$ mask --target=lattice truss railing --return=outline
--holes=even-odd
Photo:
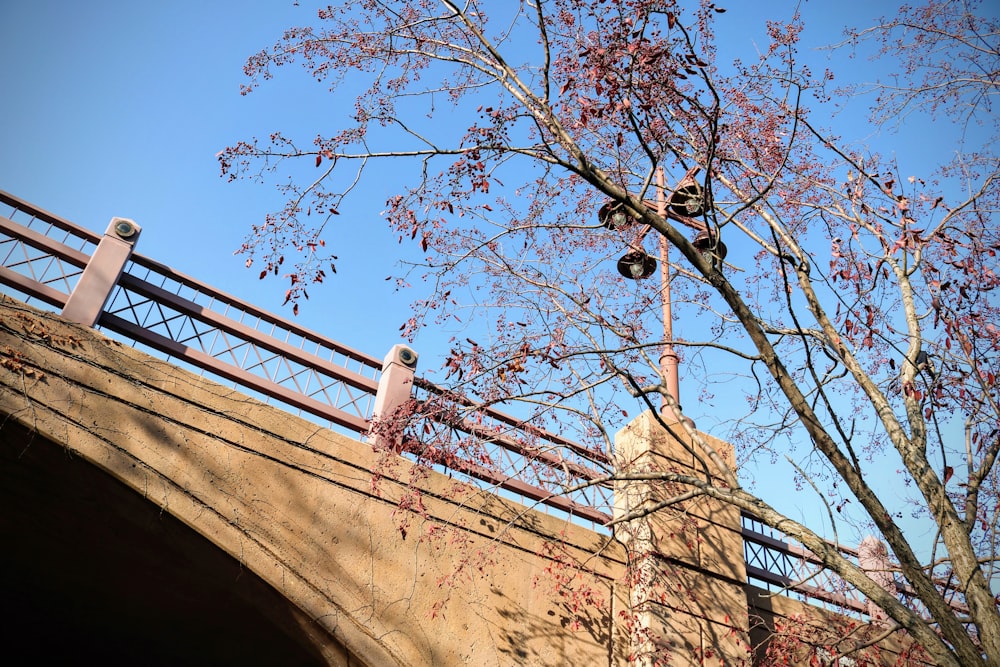
[[[79,228],[49,213],[29,205],[0,191],[0,277],[5,285],[25,297],[38,299],[51,306],[63,307],[74,288],[101,236],[96,233]]]
[[[867,620],[869,611],[864,596],[835,573],[824,568],[817,557],[802,546],[789,542],[787,537],[765,525],[753,515],[744,512],[742,516],[744,545],[744,556],[749,583],[769,591],[829,609],[839,614],[848,615]],[[897,598],[924,618],[931,617],[925,606],[915,595],[908,583],[896,575],[895,582]],[[941,580],[935,583],[954,611],[961,617],[967,617],[969,612],[953,581]],[[858,551],[841,545],[833,545],[849,560],[858,566]]]
[[[816,557],[803,547],[789,543],[784,535],[770,528],[751,515],[743,512],[742,519],[743,525],[744,553],[748,582],[761,588],[834,610],[839,613],[866,614],[865,598],[837,574],[824,568]],[[842,554],[857,564],[857,552],[839,545]]]
[[[133,255],[102,315],[100,325],[257,392],[360,434],[367,430],[382,361],[346,347],[222,293],[139,255]]]
[[[416,445],[415,454],[432,462],[437,462],[486,483],[495,485],[529,503],[539,502],[597,525],[610,522],[613,503],[613,486],[603,479],[608,475],[609,458],[604,452],[586,448],[571,439],[536,427],[497,410],[486,408],[418,379],[413,394],[425,418],[412,426],[407,441]]]

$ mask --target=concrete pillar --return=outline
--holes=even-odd
[[[98,245],[67,301],[61,314],[65,319],[91,327],[97,323],[110,296],[120,277],[138,239],[142,228],[131,220],[117,217],[112,219],[104,236]]]
[[[739,510],[712,499],[697,497],[619,525],[617,533],[627,550],[629,563],[631,633],[629,650],[633,664],[648,667],[656,665],[733,665],[750,664],[748,608],[744,588],[746,577]],[[665,420],[666,429],[649,410],[615,435],[615,461],[619,472],[670,472],[719,481],[701,461],[709,461],[694,448],[680,423]],[[619,518],[687,491],[692,487],[658,481],[623,481],[616,484],[615,513]],[[728,464],[733,464],[732,446],[708,435],[700,434]]]

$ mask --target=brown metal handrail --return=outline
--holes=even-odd
[[[346,346],[218,290],[133,251],[114,292],[97,321],[98,326],[178,360],[363,436],[367,435],[372,418],[371,403],[378,390],[382,360]],[[15,210],[10,218],[28,216],[28,226],[6,218],[0,219],[0,233],[7,236],[5,243],[21,244],[39,256],[11,263],[25,269],[19,272],[0,265],[0,282],[57,308],[64,307],[73,289],[73,281],[88,264],[92,255],[66,245],[71,238],[83,247],[97,245],[102,237],[1,190],[0,201]],[[451,462],[454,470],[529,499],[596,523],[606,523],[611,517],[591,504],[565,498],[558,488],[545,488],[507,472],[457,460]],[[543,430],[488,406],[480,406],[420,378],[415,382],[427,395],[444,396],[510,431],[521,433],[580,460],[605,465],[607,455],[584,448],[570,439]],[[469,420],[447,419],[447,427],[487,441],[537,465],[554,467],[574,484],[600,478],[600,471],[546,451],[531,451],[518,439],[483,427]],[[66,266],[56,265],[54,279],[39,280],[31,262],[65,262]],[[65,236],[62,242],[48,237],[54,227]],[[258,330],[257,326],[284,333],[284,339]],[[284,368],[284,377],[279,381],[278,370],[266,371],[274,365]],[[42,233],[30,227],[39,220],[46,228]],[[48,282],[63,283],[65,291],[52,288]],[[316,354],[302,349],[308,345],[317,348]],[[332,363],[332,357],[344,358],[343,364]],[[186,291],[197,295],[189,299],[180,295]],[[288,342],[291,337],[299,341],[298,346]],[[330,400],[318,400],[317,393]]]
[[[807,549],[774,536],[774,529],[767,529],[757,516],[743,510],[741,516],[744,545],[744,560],[749,583],[761,582],[769,590],[774,586],[782,595],[799,596],[807,601],[819,601],[839,613],[864,616],[869,612],[863,596],[832,572],[824,568],[820,559]],[[835,548],[847,559],[858,565],[858,550],[828,540],[829,545]],[[904,580],[895,580],[896,594],[902,599],[915,600],[913,588]],[[958,593],[949,582],[936,579],[935,583],[944,596],[953,598]],[[968,616],[968,607],[959,599],[950,599],[948,603],[958,616]]]

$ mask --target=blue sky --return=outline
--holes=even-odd
[[[271,311],[280,312],[285,285],[277,281],[259,281],[233,253],[250,227],[282,202],[272,184],[228,183],[220,177],[215,154],[231,142],[281,128],[317,133],[334,106],[351,102],[331,99],[295,68],[251,96],[239,96],[245,57],[275,41],[285,27],[307,23],[315,12],[288,2],[233,2],[229,1],[150,3],[107,1],[77,3],[43,0],[0,3],[0,23],[8,34],[0,43],[0,88],[5,102],[0,130],[0,188],[85,227],[102,232],[112,216],[131,217],[144,228],[137,251]],[[389,184],[380,193],[375,187],[369,206],[346,211],[338,233],[357,243],[359,253],[340,253],[339,278],[325,290],[313,290],[299,323],[380,358],[397,340],[397,328],[406,318],[406,301],[385,282],[398,246],[379,221]],[[364,262],[375,247],[386,261]]]
[[[305,0],[299,8],[290,0],[140,2],[115,0],[69,3],[64,0],[0,1],[2,121],[0,125],[0,188],[93,230],[103,231],[112,215],[134,218],[144,229],[137,251],[270,311],[291,315],[280,307],[286,285],[277,281],[259,281],[234,252],[249,228],[283,203],[273,184],[227,183],[220,175],[215,153],[235,141],[282,130],[307,138],[333,130],[328,120],[353,102],[327,94],[295,66],[247,97],[238,94],[246,56],[272,44],[286,27],[314,22],[315,7]],[[390,170],[342,212],[332,233],[339,249],[338,274],[322,289],[313,289],[297,320],[303,325],[379,358],[398,340],[398,327],[408,316],[408,294],[397,294],[385,277],[392,273],[400,248],[378,216],[398,184]],[[734,0],[720,22],[724,47],[752,59],[756,43],[763,43],[763,19],[789,17],[797,3],[787,0]],[[806,43],[818,46],[836,41],[847,22],[864,23],[880,14],[890,14],[897,3],[882,0],[829,2],[804,2],[807,19]],[[906,162],[947,154],[950,138],[940,132],[925,134],[922,141],[896,144]],[[417,342],[423,372],[439,366],[448,349],[446,337],[423,335]],[[853,101],[841,121],[850,121],[859,140],[872,134],[862,123],[862,105]],[[854,73],[876,72],[877,66],[860,59],[848,65]],[[826,53],[814,52],[817,66],[825,65]]]
[[[279,281],[257,282],[256,271],[246,271],[243,258],[232,255],[249,228],[283,203],[272,184],[228,183],[220,177],[215,154],[229,143],[281,129],[307,139],[331,129],[329,119],[352,102],[329,95],[294,66],[247,97],[239,95],[245,58],[276,41],[285,27],[313,22],[316,9],[307,1],[296,7],[292,0],[139,2],[104,0],[82,3],[47,0],[20,2],[5,0],[0,3],[0,25],[7,27],[0,43],[0,86],[4,100],[0,130],[0,188],[86,227],[102,232],[113,215],[134,218],[144,229],[137,251],[271,311],[280,311],[285,285]],[[366,183],[366,197],[343,211],[331,240],[339,246],[338,276],[324,289],[312,289],[298,322],[378,357],[396,343],[398,326],[406,319],[409,294],[399,294],[383,279],[393,271],[399,247],[378,217],[396,184],[389,172],[381,183]],[[788,16],[796,4],[786,0],[735,3],[720,19],[726,43],[751,58],[764,18]],[[838,38],[843,23],[894,6],[889,2],[854,2],[810,3],[812,43],[824,44]],[[443,341],[417,340],[431,358],[447,351]]]

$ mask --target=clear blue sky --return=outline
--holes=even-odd
[[[236,141],[280,130],[306,137],[333,130],[327,120],[353,101],[328,95],[298,68],[288,68],[252,95],[240,97],[245,57],[275,42],[284,28],[315,21],[315,7],[306,0],[297,8],[291,0],[182,0],[171,2],[28,0],[0,0],[0,64],[0,118],[0,188],[93,230],[103,231],[112,215],[134,218],[144,229],[137,251],[273,312],[281,312],[284,283],[258,280],[234,252],[248,228],[283,203],[272,184],[228,183],[220,177],[215,153]],[[312,289],[298,322],[357,349],[381,357],[398,339],[397,328],[409,316],[407,294],[397,294],[384,278],[392,272],[400,248],[379,218],[387,197],[396,191],[392,173],[382,173],[382,182],[367,184],[366,197],[341,213],[334,234],[341,252],[338,273],[324,289]],[[720,21],[724,45],[752,60],[755,38],[763,45],[763,19],[788,17],[797,3],[790,0],[733,0]],[[883,0],[830,2],[815,0],[802,3],[808,16],[806,42],[817,46],[834,42],[848,22],[864,23],[880,14],[891,14],[896,3]],[[446,339],[424,336],[416,342],[423,372],[439,366],[447,348]],[[896,146],[914,154],[948,152],[947,137],[933,132],[923,141]],[[861,120],[861,105],[853,102],[845,119]],[[851,65],[856,73],[876,68],[863,60]],[[858,125],[857,139],[866,139],[871,131]],[[820,68],[826,55],[813,53]]]
[[[307,81],[297,67],[251,96],[241,98],[242,66],[247,56],[274,42],[284,28],[311,22],[316,12],[284,0],[240,2],[225,0],[162,2],[103,1],[72,3],[58,0],[4,1],[0,3],[0,22],[6,35],[0,42],[0,89],[4,101],[0,126],[0,188],[93,230],[103,232],[112,216],[131,217],[144,228],[137,251],[269,310],[292,316],[280,307],[285,287],[280,281],[259,281],[233,253],[250,227],[282,202],[272,185],[230,184],[220,177],[215,154],[231,142],[279,129],[300,130],[310,136],[325,129],[332,105],[350,105],[350,100],[335,100]],[[379,220],[390,185],[373,188],[369,207],[346,211],[338,231],[358,252],[340,252],[339,277],[324,290],[313,290],[299,323],[380,358],[397,340],[397,329],[407,316],[405,296],[393,296],[391,285],[385,281],[398,248]]]
[[[96,231],[103,231],[112,215],[134,218],[144,229],[137,251],[272,311],[279,311],[285,285],[279,281],[259,281],[233,253],[251,225],[282,204],[272,184],[228,183],[220,177],[215,154],[229,143],[279,130],[307,138],[332,129],[328,120],[352,101],[327,95],[297,67],[290,67],[249,97],[239,96],[245,57],[275,42],[284,28],[315,21],[315,5],[307,1],[296,7],[292,0],[215,0],[159,2],[33,0],[29,2],[0,1],[0,23],[5,29],[0,45],[0,87],[4,101],[0,126],[0,188]],[[344,211],[334,232],[339,252],[338,274],[325,289],[313,289],[298,320],[304,325],[379,357],[396,341],[397,328],[406,319],[409,294],[396,294],[384,278],[392,272],[399,248],[378,217],[396,184],[389,172],[382,183],[367,183],[367,199]],[[750,59],[765,18],[788,17],[796,3],[785,0],[758,0],[752,3],[734,2],[719,22],[727,43]],[[807,11],[818,18],[807,25],[813,44],[825,44],[837,39],[845,22],[891,11],[894,2],[807,2]],[[423,354],[433,357],[447,350],[442,342],[417,340]]]

